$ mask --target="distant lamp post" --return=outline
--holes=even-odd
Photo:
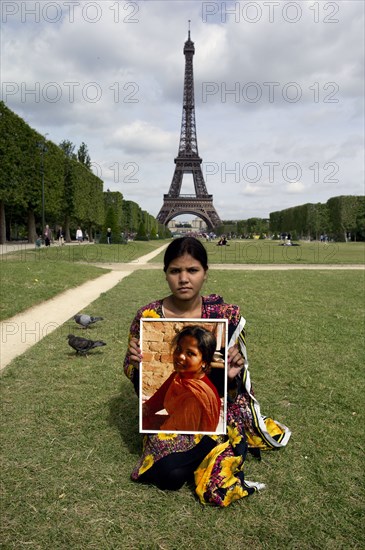
[[[44,177],[44,155],[48,150],[46,146],[46,137],[48,134],[47,132],[44,137],[44,141],[40,143],[38,143],[38,147],[40,148],[41,154],[41,178],[42,200],[42,234],[41,238],[43,239],[44,237],[45,221],[45,198]]]

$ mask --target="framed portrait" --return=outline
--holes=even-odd
[[[228,322],[224,319],[170,319],[142,318],[140,322],[140,344],[143,358],[140,364],[139,411],[139,429],[141,433],[222,434],[226,434]]]

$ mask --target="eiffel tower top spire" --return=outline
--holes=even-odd
[[[191,21],[189,18],[188,23],[188,39],[185,44],[186,45],[189,41],[192,45],[194,51],[194,44],[191,40],[191,36],[190,35],[191,31],[190,30],[190,25]],[[185,51],[184,49],[184,53],[185,55]]]

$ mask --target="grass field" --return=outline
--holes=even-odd
[[[126,245],[95,245],[71,246],[43,248],[39,250],[26,249],[0,256],[1,267],[0,294],[1,292],[0,321],[54,296],[61,292],[78,285],[103,273],[94,263],[105,264],[106,270],[109,264],[130,262],[171,241],[130,242]],[[277,242],[253,240],[249,241],[232,241],[228,247],[217,247],[215,243],[205,243],[208,253],[210,264],[223,264],[227,263],[238,264],[286,264],[290,265],[311,264],[335,265],[364,264],[365,256],[365,243],[302,243],[300,247],[282,247]],[[150,262],[162,264],[163,252]]]
[[[29,264],[50,263],[58,263],[63,261],[71,263],[120,263],[130,262],[143,255],[147,254],[169,242],[169,240],[153,240],[149,241],[132,241],[125,244],[114,244],[110,245],[102,244],[66,245],[62,247],[55,245],[48,248],[33,249],[25,248],[0,256],[0,260],[2,264],[17,261],[21,261]]]
[[[151,241],[147,242],[132,242],[127,245],[83,245],[43,248],[38,250],[32,249],[26,249],[0,256],[0,294],[1,298],[0,311],[0,321],[1,321],[55,296],[59,293],[78,286],[87,281],[97,277],[108,271],[107,263],[122,262],[129,262],[154,250],[163,245],[164,241]],[[91,265],[96,262],[106,264],[104,269]]]
[[[287,264],[291,265],[304,264],[333,264],[337,265],[342,264],[365,264],[365,243],[340,243],[300,242],[298,246],[282,246],[279,241],[263,240],[238,240],[236,241],[229,241],[229,246],[217,246],[216,242],[203,243],[207,249],[210,264],[220,264],[224,263],[237,264]],[[150,261],[162,263],[163,253]]]
[[[250,370],[262,411],[287,424],[294,432],[286,450],[265,454],[262,461],[247,459],[246,478],[266,483],[267,489],[223,510],[200,505],[188,485],[175,494],[130,482],[129,475],[142,447],[138,430],[138,403],[130,383],[121,372],[130,320],[139,306],[164,294],[163,273],[139,270],[92,304],[90,311],[106,319],[89,331],[90,336],[105,339],[107,346],[84,357],[76,357],[67,344],[66,334],[78,330],[71,321],[48,336],[11,364],[1,378],[2,410],[2,460],[1,539],[3,549],[147,549],[156,550],[228,548],[288,549],[363,549],[365,545],[361,516],[363,463],[362,434],[364,304],[364,275],[362,271],[320,271],[240,272],[211,270],[204,293],[219,292],[228,301],[240,304],[247,321]]]
[[[0,290],[1,301],[0,306],[0,321],[8,318],[37,304],[71,288],[76,287],[87,281],[95,278],[109,271],[89,265],[77,265],[67,262],[37,263],[15,260],[1,263]]]

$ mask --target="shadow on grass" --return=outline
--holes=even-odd
[[[109,409],[109,414],[108,421],[109,425],[117,428],[124,443],[129,452],[133,454],[140,454],[142,449],[142,437],[138,429],[139,422],[138,413],[138,398],[134,395],[132,386],[129,388],[122,385],[119,395],[115,396],[108,401]]]
[[[97,351],[93,349],[92,349],[88,352],[84,352],[70,351],[66,354],[69,358],[73,357],[73,358],[77,357],[81,357],[88,358],[91,356],[102,356],[103,354],[103,352],[101,351]]]

